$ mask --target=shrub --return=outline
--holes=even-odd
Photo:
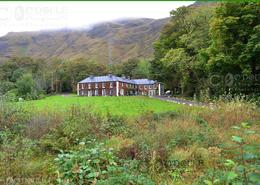
[[[42,91],[42,90],[37,88],[37,87],[36,83],[31,74],[23,74],[16,82],[17,92],[17,96],[23,98],[27,100],[33,100],[38,99],[40,93],[41,95]]]
[[[1,131],[0,134],[0,160],[1,166],[2,166],[6,167],[0,169],[0,176],[5,177],[10,177],[25,176],[26,174],[26,166],[28,164],[23,162],[28,160],[32,157],[33,153],[32,148],[34,148],[35,143],[32,141],[28,139],[13,133],[11,131],[5,130],[7,131]]]
[[[5,129],[7,128],[13,130],[18,129],[17,132],[21,132],[20,131],[21,126],[24,126],[29,117],[29,114],[18,104],[11,103],[6,100],[5,98],[1,97],[0,98],[0,129]]]
[[[208,168],[203,178],[202,177],[204,183],[209,185],[218,184],[243,184],[247,185],[252,184],[256,184],[260,182],[260,160],[259,144],[255,143],[250,143],[250,137],[254,138],[259,137],[255,131],[249,130],[251,126],[248,123],[244,122],[239,126],[234,126],[233,128],[239,131],[239,135],[232,136],[233,145],[223,148],[226,157],[229,156],[229,158],[224,159],[225,163],[220,166],[214,166],[214,168]]]
[[[7,92],[4,96],[6,100],[6,101],[11,102],[16,102],[18,100],[17,95],[17,89],[13,89],[13,90]]]
[[[0,88],[0,94],[5,94],[9,91],[10,91],[15,88],[15,84],[13,82],[5,81],[0,81],[0,85],[1,83]]]
[[[52,111],[53,112],[47,111],[37,112],[33,114],[31,114],[29,120],[26,122],[25,127],[25,135],[30,138],[33,139],[39,139],[50,132],[52,130],[56,128],[64,121],[63,116],[59,113]]]
[[[61,184],[89,184],[95,181],[106,177],[111,172],[116,170],[117,165],[115,157],[110,149],[105,149],[102,144],[94,144],[94,147],[88,146],[86,147],[84,143],[80,143],[83,147],[78,151],[67,153],[62,153],[57,156],[59,157],[55,159],[58,165],[59,174],[58,181]],[[87,143],[87,145],[93,145],[93,143]]]
[[[225,167],[226,166],[228,171],[225,173],[227,174],[226,179],[227,183],[242,183],[246,185],[250,184],[254,184],[260,182],[260,154],[259,147],[260,145],[257,143],[250,143],[247,141],[248,137],[252,137],[252,135],[256,135],[258,133],[254,132],[256,131],[250,130],[251,125],[248,123],[244,122],[240,124],[242,125],[233,127],[235,129],[239,131],[241,135],[238,135],[232,136],[232,141],[233,141],[235,145],[231,147],[232,151],[231,151],[234,155],[233,159],[227,159],[225,163]]]
[[[116,135],[127,135],[129,133],[127,121],[125,117],[123,116],[112,115],[108,114],[107,116],[107,120],[105,120],[103,121],[100,129],[101,129],[102,133],[103,133],[109,136]]]
[[[131,174],[129,170],[124,166],[120,166],[120,162],[118,158],[113,154],[112,149],[106,149],[102,143],[87,142],[86,143],[80,142],[81,148],[77,151],[73,151],[69,153],[63,153],[59,154],[55,160],[58,166],[58,178],[57,180],[59,184],[130,184],[138,184],[142,185],[147,184],[155,184],[150,180],[142,175],[135,175]]]

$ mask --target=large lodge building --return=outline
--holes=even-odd
[[[110,74],[106,76],[91,76],[77,83],[77,95],[82,96],[117,96],[140,95],[148,95],[150,96],[159,95],[159,96],[164,94],[164,86],[163,84],[153,80],[145,79],[130,79],[123,77],[118,77]]]

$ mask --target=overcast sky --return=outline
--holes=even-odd
[[[157,19],[162,18],[169,17],[169,12],[181,6],[186,6],[194,3],[191,1],[182,2],[184,1],[146,2],[129,1],[123,2],[34,2],[0,2],[0,37],[10,32],[32,31],[56,29],[67,28],[82,28],[95,23],[123,18],[153,18]]]

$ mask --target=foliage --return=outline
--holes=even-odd
[[[257,165],[259,165],[257,145],[260,138],[256,132],[259,128],[260,115],[258,109],[242,99],[238,99],[234,102],[226,100],[213,109],[198,107],[185,107],[185,109],[174,109],[168,112],[141,112],[134,116],[123,116],[119,114],[111,114],[105,109],[100,109],[100,112],[92,112],[92,106],[79,106],[71,104],[64,107],[59,105],[59,111],[49,102],[46,108],[37,109],[30,103],[31,109],[25,108],[27,102],[11,103],[3,100],[1,104],[0,119],[1,130],[0,143],[0,164],[6,167],[0,169],[1,177],[5,180],[12,179],[16,182],[18,178],[33,179],[24,184],[38,183],[43,184],[59,183],[77,184],[81,183],[86,184],[148,184],[189,184],[193,182],[200,184],[213,182],[218,183],[227,182],[227,173],[232,172],[230,176],[232,183],[243,181],[243,172],[240,171],[239,166],[243,165],[240,154],[241,148],[239,142],[242,141],[244,149],[244,154],[251,154],[244,157],[250,157],[245,160],[248,183],[258,178],[255,173],[251,176],[252,172],[257,172]],[[238,129],[231,128],[241,122],[249,122],[251,129],[244,129],[248,134],[238,135],[243,126]],[[224,166],[227,159],[234,162],[234,166]],[[64,102],[67,98],[73,102],[78,102],[72,97],[62,97]],[[129,98],[132,102],[132,97],[122,97],[121,103]],[[104,102],[100,97],[95,97],[94,100]],[[232,180],[233,172],[238,175]],[[36,101],[48,101],[48,98]],[[132,111],[133,107],[124,111]],[[231,143],[238,145],[232,147]],[[249,124],[243,124],[246,128]],[[230,141],[233,135],[234,141]],[[59,159],[54,163],[55,158]],[[88,98],[79,98],[83,100]]]
[[[102,144],[98,144],[92,147],[88,146],[92,143],[86,143],[87,146],[83,146],[85,145],[84,141],[79,144],[82,145],[82,149],[78,151],[72,152],[67,154],[63,153],[59,154],[55,161],[58,163],[59,169],[59,178],[58,180],[60,184],[91,184],[94,180],[98,180],[106,177],[107,174],[116,171],[116,167],[117,165],[115,157],[111,150],[103,148]]]
[[[253,184],[258,183],[260,180],[260,160],[259,144],[255,143],[251,143],[247,141],[252,135],[258,134],[254,131],[250,129],[251,125],[247,122],[243,122],[240,126],[235,126],[232,128],[239,130],[240,134],[242,135],[238,135],[232,136],[232,141],[236,144],[232,147],[233,149],[232,153],[233,152],[235,156],[233,159],[227,159],[225,163],[225,166],[227,166],[227,179],[228,183],[234,183]]]
[[[59,184],[110,184],[110,183],[115,184],[155,184],[150,180],[141,175],[134,176],[128,169],[123,166],[119,166],[119,159],[115,157],[111,149],[105,149],[102,143],[98,144],[94,144],[93,142],[80,142],[81,147],[79,151],[68,153],[63,153],[59,154],[55,160],[58,164],[59,168],[58,174],[59,174],[58,180],[57,180]]]
[[[257,133],[249,128],[252,126],[246,122],[242,122],[240,126],[234,126],[233,128],[240,132],[240,135],[232,136],[232,142],[235,144],[229,147],[225,147],[223,151],[227,154],[226,155],[233,158],[225,159],[223,168],[216,169],[216,164],[213,169],[209,169],[205,175],[210,178],[204,180],[204,183],[209,185],[218,184],[247,184],[245,185],[252,184],[257,184],[260,180],[260,174],[259,167],[260,163],[259,158],[259,144],[256,143],[249,140],[251,136],[252,138]]]
[[[259,57],[259,3],[216,3],[198,6],[182,7],[171,12],[172,19],[162,31],[160,38],[155,44],[155,58],[151,61],[132,59],[123,64],[108,66],[99,65],[94,61],[83,59],[60,60],[60,59],[45,60],[26,57],[14,57],[0,66],[0,167],[0,182],[18,178],[35,179],[29,182],[12,182],[18,184],[127,184],[131,185],[158,184],[259,184],[259,142],[260,112],[257,104],[247,101],[252,97],[259,98],[251,89],[257,89],[256,79],[248,81],[246,92],[242,92],[244,87],[242,78],[259,74],[259,65],[256,61]],[[103,75],[111,71],[131,77],[153,77],[166,83],[168,88],[189,96],[195,94],[208,100],[211,95],[220,95],[213,104],[203,107],[184,106],[145,97],[95,97],[53,96],[39,100],[14,102],[20,97],[27,99],[37,99],[42,90],[47,93],[75,91],[75,83],[86,75]],[[216,85],[211,81],[212,75],[217,75]]]
[[[140,78],[148,78],[150,75],[150,62],[146,60],[130,59],[128,61],[110,66],[98,63],[95,61],[88,60],[84,58],[79,58],[66,60],[56,59],[47,60],[39,59],[33,59],[29,57],[14,57],[1,64],[0,73],[0,94],[6,94],[11,91],[14,92],[14,90],[18,91],[16,95],[28,99],[39,99],[41,94],[46,94],[66,92],[75,92],[77,83],[88,76],[93,75],[107,75],[108,73],[112,73],[116,75],[124,75],[125,77]]]
[[[149,60],[133,58],[128,60],[127,61],[120,64],[113,64],[111,67],[111,71],[114,72],[115,75],[124,76],[128,78],[148,78],[152,75],[151,74],[150,70],[151,64]]]
[[[150,68],[151,66],[150,61],[146,60],[140,60],[133,72],[133,76],[131,77],[138,78],[149,78],[151,76],[150,73]]]
[[[260,51],[258,48],[259,39],[258,28],[260,24],[260,20],[258,14],[260,7],[260,3],[226,3],[217,9],[216,16],[212,20],[210,26],[210,32],[212,40],[212,43],[209,48],[209,59],[207,66],[210,74],[218,73],[220,75],[225,75],[229,74],[236,75],[240,78],[236,78],[232,84],[223,84],[221,94],[228,88],[237,93],[241,92],[246,93],[255,93],[254,89],[256,86],[256,77],[259,73],[259,67],[256,61],[259,56]],[[253,77],[251,81],[248,77],[249,76]]]
[[[29,74],[24,74],[18,79],[16,83],[17,91],[17,96],[26,99],[37,99],[40,91],[41,90],[37,89],[36,84],[31,75]]]
[[[234,94],[240,93],[253,95],[258,93],[259,85],[257,82],[260,73],[257,61],[260,53],[259,46],[259,30],[260,20],[258,15],[260,4],[256,2],[243,2],[237,3],[231,2],[229,3],[205,3],[199,6],[181,7],[171,12],[172,20],[163,28],[160,38],[154,43],[155,56],[151,66],[151,71],[154,77],[166,83],[167,87],[176,94],[180,93],[185,96],[194,96],[194,93],[198,98],[202,97],[201,92],[209,89],[209,96],[218,96],[228,91]]]
[[[206,76],[205,69],[205,65],[200,59],[200,55],[205,52],[205,48],[209,47],[209,41],[210,39],[208,34],[209,30],[209,22],[214,12],[215,5],[213,4],[212,6],[184,7],[179,8],[171,12],[171,20],[162,31],[160,38],[154,45],[155,51],[155,57],[152,63],[152,74],[161,81],[165,82],[168,88],[177,91],[180,87],[182,90],[182,94],[191,95],[197,91],[195,88],[200,89],[203,85],[204,79]]]

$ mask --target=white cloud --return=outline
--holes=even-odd
[[[67,28],[77,28],[84,27],[88,25],[103,21],[107,21],[122,18],[156,18],[154,19],[168,17],[170,11],[181,6],[186,6],[192,4],[193,1],[180,2],[176,1],[154,2],[138,2],[136,1],[132,2],[128,1],[124,2],[117,2],[112,2],[0,2],[0,36],[2,36],[9,32],[33,31],[40,30]]]

